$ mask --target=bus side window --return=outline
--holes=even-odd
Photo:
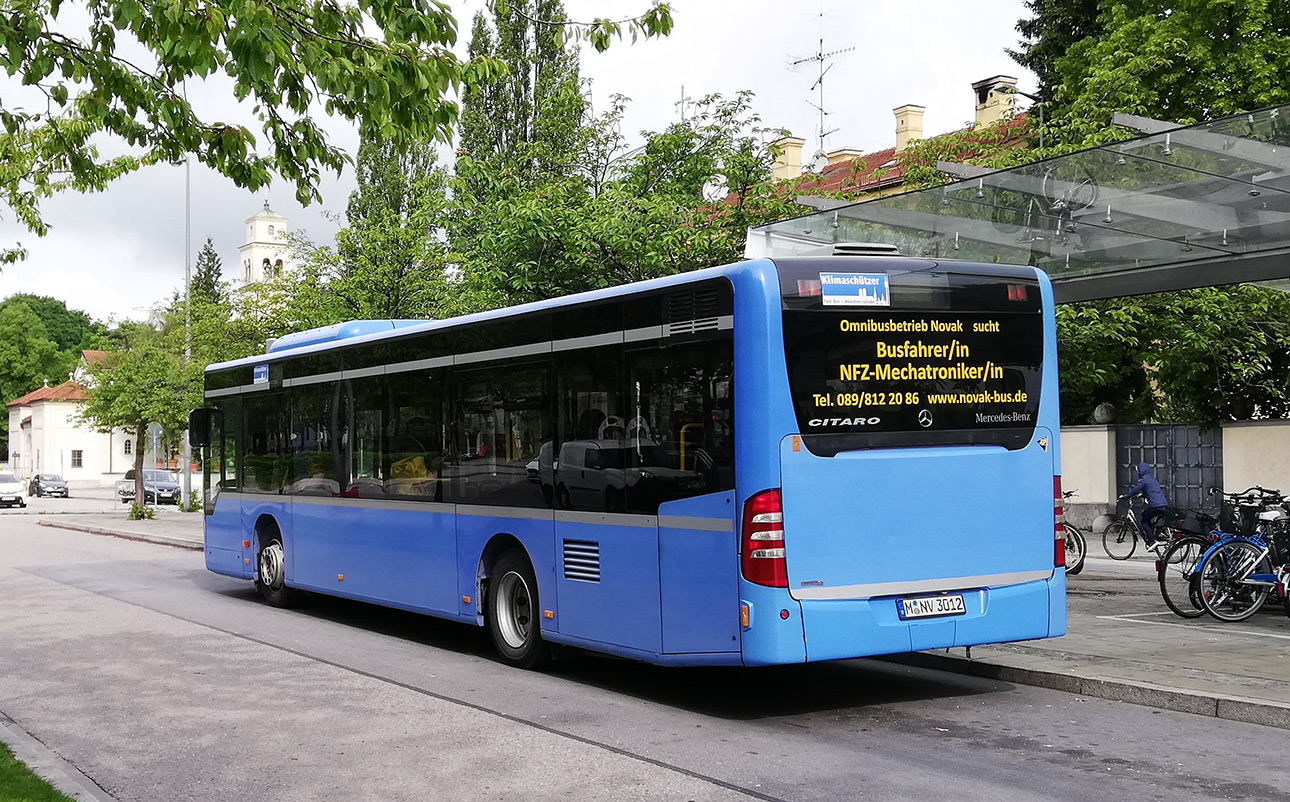
[[[627,448],[632,473],[638,478],[628,493],[628,512],[657,514],[659,504],[672,500],[734,489],[733,373],[732,348],[729,339],[717,342],[705,342],[629,354]]]
[[[244,401],[246,426],[242,452],[246,491],[266,493],[280,493],[285,488],[289,463],[291,456],[288,441],[290,418],[290,401],[283,393],[274,393],[247,397]]]
[[[620,345],[558,352],[556,356],[557,408],[559,454],[549,479],[551,486],[543,488],[544,495],[552,496],[559,508],[598,512],[623,512],[626,507],[627,486],[631,478],[624,472],[626,424],[622,399],[623,351]],[[547,475],[540,472],[540,482],[548,481]]]
[[[386,406],[385,381],[379,377],[369,377],[352,381],[353,417],[351,480],[343,494],[364,498],[378,498],[385,495],[383,482],[387,477],[388,457],[385,434]]]
[[[518,365],[511,363],[458,369],[454,374],[456,408],[452,458],[447,474],[451,476],[454,499],[462,502],[515,507],[543,507],[547,503],[540,488],[542,444],[549,439],[551,406],[548,370],[544,363]]]
[[[447,412],[448,388],[443,371],[415,371],[387,375],[389,398],[386,451],[383,456],[381,472],[385,495],[425,501],[448,501],[444,486],[448,463],[446,429],[450,418]]]

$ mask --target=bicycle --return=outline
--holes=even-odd
[[[1139,539],[1145,543],[1145,532],[1131,504],[1126,509],[1126,513],[1107,527],[1103,533],[1102,540],[1104,549],[1110,558],[1121,561],[1130,559],[1136,551]],[[1176,534],[1175,529],[1162,521],[1163,515],[1157,518],[1153,548],[1173,540]]]
[[[1240,535],[1217,530],[1213,534],[1216,541],[1199,559],[1192,576],[1192,592],[1206,612],[1220,621],[1235,622],[1246,620],[1261,609],[1274,590],[1281,591],[1290,579],[1290,518],[1285,509],[1285,498],[1278,492],[1256,487],[1238,494],[1225,494],[1224,513],[1226,528],[1236,529]],[[1285,600],[1286,612],[1290,615],[1290,600]]]
[[[1194,580],[1197,565],[1206,552],[1213,544],[1213,536],[1188,533],[1174,539],[1157,562],[1158,581],[1163,599],[1170,610],[1180,617],[1188,619],[1197,618],[1205,614],[1206,610],[1199,594],[1199,586]]]
[[[1070,523],[1064,523],[1065,535],[1065,558],[1066,574],[1071,575],[1077,575],[1083,570],[1087,549],[1086,537],[1082,531]],[[1066,500],[1076,495],[1076,491],[1063,491],[1063,514],[1066,506]]]
[[[1229,622],[1245,621],[1261,609],[1273,590],[1290,578],[1290,572],[1285,565],[1274,568],[1273,562],[1278,558],[1271,544],[1258,535],[1248,536],[1227,536],[1214,545],[1201,557],[1193,576],[1196,592],[1205,611],[1218,620]]]

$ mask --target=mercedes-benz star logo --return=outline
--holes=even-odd
[[[921,426],[925,428],[932,426],[933,420],[932,413],[927,409],[921,409],[918,414],[918,421]]]

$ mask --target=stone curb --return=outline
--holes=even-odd
[[[53,521],[40,521],[37,525],[47,527],[64,529],[92,534],[111,536],[125,539],[158,544],[187,549],[200,550],[204,548],[202,543],[188,539],[159,534],[133,532],[104,527]]]
[[[883,658],[891,662],[922,668],[946,671],[995,680],[1056,690],[1085,696],[1129,703],[1167,710],[1215,717],[1223,719],[1290,730],[1290,704],[1217,693],[1204,693],[1174,689],[1146,683],[1010,666],[944,654],[921,652],[906,655],[894,655]]]
[[[54,786],[58,792],[78,802],[116,802],[116,800],[96,783],[20,727],[4,714],[0,712],[0,738],[18,759],[40,777]]]

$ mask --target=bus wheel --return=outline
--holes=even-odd
[[[520,549],[511,549],[499,558],[492,572],[487,591],[487,622],[494,644],[504,661],[513,666],[528,669],[537,668],[549,660],[549,647],[541,637],[539,605],[536,578],[527,556]]]
[[[274,534],[265,541],[257,556],[257,575],[255,583],[257,589],[266,602],[273,606],[283,608],[291,606],[297,594],[285,584],[285,554],[280,536]]]

